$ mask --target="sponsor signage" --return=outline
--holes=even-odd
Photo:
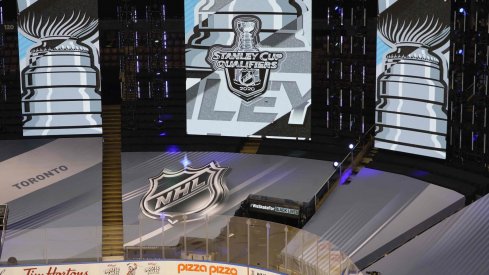
[[[290,200],[285,199],[281,199],[265,196],[252,194],[242,203],[247,207],[248,207],[250,212],[269,214],[296,219],[300,217],[302,204],[298,202]]]
[[[186,216],[187,220],[197,219],[222,202],[226,197],[228,190],[223,177],[228,168],[220,167],[218,163],[214,161],[207,165],[199,168],[188,167],[176,172],[174,172],[164,169],[160,175],[149,179],[150,183],[149,189],[140,201],[140,208],[143,214],[152,219],[161,219],[162,215],[168,218],[169,222],[173,223],[176,216]]]
[[[121,266],[120,268],[117,264],[111,263],[112,264],[108,264],[103,270],[103,274],[106,275],[120,275],[121,273]]]
[[[283,273],[237,265],[213,262],[181,261],[176,260],[174,261],[148,261],[126,262],[101,263],[85,264],[56,265],[36,266],[26,266],[6,267],[0,270],[0,275],[95,275],[148,275],[152,274],[171,275],[196,275],[200,274],[204,275],[279,275]]]
[[[299,216],[300,212],[300,209],[295,209],[277,206],[264,205],[260,204],[253,203],[249,205],[251,206],[249,207],[260,210],[267,211],[275,212],[281,214],[285,214],[295,216]]]

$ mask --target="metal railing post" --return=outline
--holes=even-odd
[[[141,213],[138,217],[139,225],[138,227],[139,231],[139,257],[141,261],[142,259],[143,254],[142,241],[143,243],[142,236],[142,221],[143,217]]]
[[[288,227],[286,226],[284,227],[285,237],[285,250],[284,265],[286,270],[288,270],[288,251],[287,253],[288,247]]]
[[[271,268],[270,267],[269,262],[270,244],[270,223],[267,222],[266,227],[267,231],[266,250],[267,269]]]
[[[165,237],[165,218],[164,214],[161,215],[162,227],[162,238],[161,242],[162,240],[161,246],[162,244],[162,259],[165,259],[165,243],[164,245]]]
[[[250,230],[251,220],[249,219],[248,218],[246,223],[247,225],[247,265],[249,268],[250,264],[250,256]]]
[[[208,227],[209,219],[207,214],[206,213],[205,220],[206,224],[205,226],[206,230],[205,228],[206,238],[206,255],[208,261],[209,259],[209,238]]]
[[[227,223],[226,229],[227,228],[226,240],[227,252],[227,261],[229,264],[230,260],[230,235],[229,224],[229,220]]]

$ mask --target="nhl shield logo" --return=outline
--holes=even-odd
[[[261,51],[258,47],[260,42],[259,35],[261,28],[261,20],[255,16],[238,16],[233,19],[233,27],[235,34],[234,42],[232,46],[228,47],[220,45],[216,45],[209,50],[206,60],[215,70],[224,70],[227,83],[229,90],[244,101],[248,102],[262,95],[266,92],[271,70],[279,70],[280,63],[285,57],[285,53],[279,52]]]
[[[249,70],[251,69],[240,69],[236,70],[237,74],[236,75],[237,77],[236,82],[240,84],[239,85],[247,87],[256,86],[260,85],[261,81],[259,75],[259,71],[255,69]]]
[[[159,219],[163,213],[171,223],[176,216],[181,216],[185,215],[189,220],[196,219],[206,213],[217,205],[226,197],[228,190],[223,177],[228,168],[222,167],[214,161],[203,167],[199,168],[186,167],[188,168],[176,172],[172,172],[165,169],[160,175],[149,179],[150,183],[150,187],[147,193],[143,197],[140,203],[141,212],[152,219]]]

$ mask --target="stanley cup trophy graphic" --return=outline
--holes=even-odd
[[[258,30],[257,26],[257,22],[252,17],[246,20],[243,18],[236,21],[237,28],[238,32],[239,41],[238,50],[249,52],[247,51],[253,51],[258,52],[258,49],[256,48],[254,40]]]
[[[440,158],[446,158],[447,104],[447,85],[446,80],[447,68],[445,54],[448,49],[449,23],[449,15],[443,15],[443,8],[439,11],[423,8],[420,1],[400,0],[379,15],[378,32],[382,38],[394,50],[385,54],[382,71],[378,76],[377,82],[376,133],[376,147]]]
[[[86,135],[101,134],[101,104],[99,70],[94,57],[97,50],[91,42],[98,40],[96,6],[97,2],[93,0],[74,1],[46,0],[39,0],[28,7],[24,2],[25,9],[20,12],[18,16],[20,33],[30,40],[38,43],[31,48],[26,66],[21,70],[22,92],[22,105],[24,136],[69,135]],[[25,0],[18,0],[20,8]]]
[[[247,20],[243,18],[239,18],[235,21],[238,39],[238,45],[236,49],[237,52],[259,52],[255,45],[256,37],[258,33],[258,26],[259,22],[253,18],[248,18]],[[261,80],[258,69],[235,69],[235,75],[233,81],[238,84],[245,86],[256,86],[261,84]]]

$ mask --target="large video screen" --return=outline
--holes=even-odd
[[[20,66],[22,97],[23,135],[29,136],[101,135],[102,131],[100,81],[99,50],[98,17],[97,0],[17,0],[19,12],[18,17],[19,61]]]
[[[375,147],[443,159],[446,158],[447,115],[448,105],[448,84],[450,17],[451,1],[437,0],[430,1],[418,0],[379,0],[379,16],[377,34],[377,80],[376,103],[376,130]]]
[[[311,74],[311,0],[268,0],[258,1],[236,0],[210,1],[198,0],[185,0],[186,64],[187,77],[186,86],[187,108],[187,133],[198,135],[216,135],[241,137],[258,136],[289,138],[310,138]]]

